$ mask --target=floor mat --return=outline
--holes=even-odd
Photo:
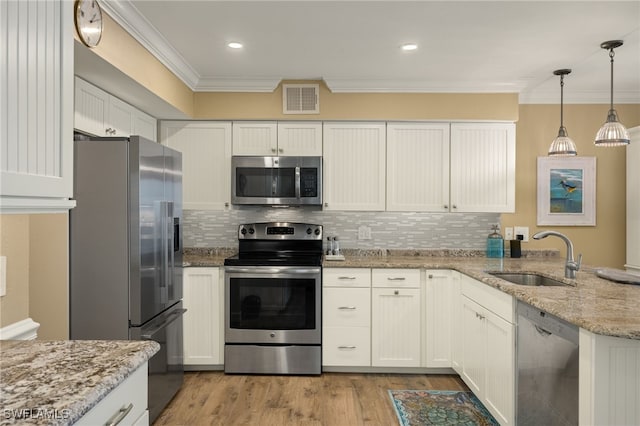
[[[498,426],[499,424],[472,392],[457,391],[419,390],[388,390],[389,394],[392,400],[399,422],[401,426],[425,425],[461,425]]]

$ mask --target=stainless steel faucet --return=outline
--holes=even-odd
[[[573,245],[570,239],[565,235],[559,232],[548,230],[544,231],[541,231],[533,235],[532,238],[538,240],[544,238],[548,236],[556,236],[562,239],[566,243],[567,247],[567,256],[565,266],[565,278],[576,279],[576,271],[579,270],[581,264],[582,254],[578,255],[578,259],[576,263],[573,257]]]

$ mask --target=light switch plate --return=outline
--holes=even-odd
[[[5,296],[6,294],[6,256],[0,256],[0,297]]]
[[[504,239],[507,240],[512,240],[514,239],[514,235],[513,231],[514,231],[513,227],[505,227],[504,232]]]
[[[526,227],[516,226],[514,227],[515,239],[519,239],[518,236],[521,235],[523,236],[522,242],[528,242],[529,240],[529,227]]]

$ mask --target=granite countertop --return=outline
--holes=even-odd
[[[523,258],[488,259],[481,250],[424,250],[420,251],[386,250],[361,251],[357,250],[345,250],[345,261],[323,261],[323,267],[340,268],[415,268],[456,270],[513,296],[518,299],[546,311],[582,328],[597,334],[640,340],[640,316],[637,311],[640,304],[640,286],[616,283],[595,276],[595,268],[584,265],[573,280],[564,278],[565,259],[560,257],[557,250],[539,250],[523,251]],[[486,271],[515,272],[533,272],[563,281],[568,286],[538,287],[513,284],[491,275]],[[192,266],[223,266],[224,259],[214,250],[208,256],[203,248],[185,256],[185,261]]]
[[[90,340],[42,341],[0,340],[0,407],[2,411],[0,418],[0,425],[66,425],[75,423],[94,406],[160,349],[159,344],[151,341],[96,341]]]

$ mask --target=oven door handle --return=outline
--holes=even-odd
[[[299,274],[316,274],[321,273],[321,267],[293,267],[289,266],[285,267],[273,267],[263,266],[243,267],[225,266],[225,273],[276,273]]]

